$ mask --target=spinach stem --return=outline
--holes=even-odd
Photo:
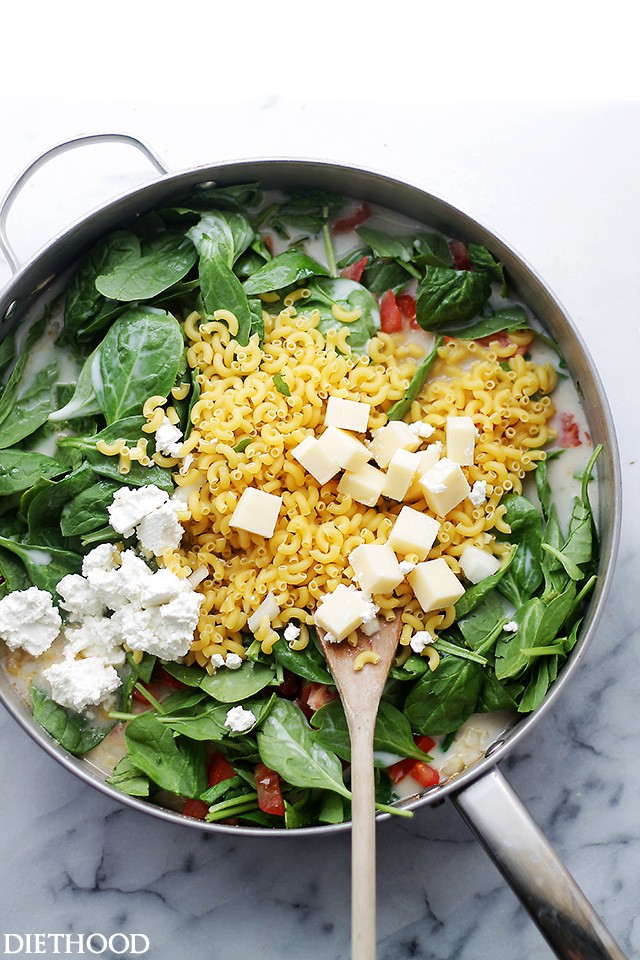
[[[475,662],[485,667],[488,661],[483,657],[467,649],[438,638],[433,643],[437,650],[457,657]]]
[[[324,222],[322,231],[328,267],[332,277],[338,277],[338,270],[334,246],[329,224],[329,207],[325,205],[322,212]]]
[[[137,682],[135,685],[135,689],[137,689],[157,712],[162,713],[162,706],[159,701],[154,698],[153,696],[141,683]]]

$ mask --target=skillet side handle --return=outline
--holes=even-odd
[[[0,203],[0,249],[15,275],[21,264],[13,249],[7,235],[7,218],[13,204],[26,182],[43,166],[55,157],[82,146],[109,143],[123,143],[135,148],[144,155],[159,173],[168,174],[168,169],[158,155],[150,146],[134,136],[123,133],[102,133],[80,136],[58,144],[44,152],[41,156],[27,166],[12,184]]]
[[[453,802],[522,903],[557,956],[563,960],[626,960],[625,956],[518,797],[498,770],[494,768],[452,796]]]

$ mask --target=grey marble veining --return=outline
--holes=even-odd
[[[637,280],[620,263],[620,236],[633,251],[640,249],[640,200],[632,188],[640,161],[636,130],[640,109],[604,108],[524,109],[510,121],[469,108],[466,124],[434,109],[431,118],[443,125],[450,151],[430,154],[428,179],[417,154],[429,150],[428,131],[419,135],[412,154],[407,148],[400,107],[393,112],[399,133],[392,145],[367,126],[357,147],[350,141],[351,117],[337,114],[329,140],[305,133],[296,154],[333,156],[406,175],[460,204],[511,240],[551,283],[574,316],[601,372],[619,429],[626,503],[620,558],[604,618],[583,665],[553,709],[501,767],[630,958],[640,950],[640,762],[637,598],[640,525],[637,508],[639,427]],[[178,956],[231,960],[237,957],[266,960],[346,960],[349,956],[349,834],[320,839],[211,837],[138,814],[87,787],[41,752],[8,715],[0,714],[0,932],[143,932],[151,939],[150,960],[171,960]],[[552,954],[456,811],[447,804],[419,811],[411,822],[385,822],[379,826],[379,960],[513,960],[545,960]],[[126,126],[150,140],[179,167],[222,156],[214,135],[202,133],[190,157],[179,135],[196,107],[169,126],[160,106],[103,105],[89,114],[84,105],[68,102],[52,117],[36,102],[28,115],[40,124],[38,136],[10,110],[14,142],[0,158],[0,183],[9,183],[24,159],[60,138],[89,129]],[[261,130],[260,154],[285,152],[273,124],[293,123],[300,107],[277,99],[246,107],[245,121],[227,155],[251,154],[248,127]],[[522,190],[522,163],[529,155],[532,128],[536,133],[537,173]],[[486,131],[474,144],[472,169],[450,159],[466,148],[468,128]],[[563,216],[551,229],[539,207],[560,202]],[[624,338],[624,355],[611,349],[613,318]],[[16,242],[28,251],[28,222],[16,221]],[[594,182],[607,203],[590,205]],[[620,148],[613,155],[605,148],[614,137]],[[561,139],[570,116],[572,137]],[[0,265],[0,282],[9,278]],[[571,178],[572,165],[583,173]]]

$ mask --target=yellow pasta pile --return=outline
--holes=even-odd
[[[261,348],[255,335],[248,346],[239,346],[221,319],[199,325],[197,314],[187,318],[188,363],[199,371],[200,396],[192,409],[191,466],[173,475],[187,504],[181,519],[187,531],[178,550],[163,557],[164,562],[182,576],[206,568],[206,576],[199,588],[205,597],[190,660],[210,669],[213,654],[244,653],[242,633],[250,616],[269,592],[275,596],[281,613],[257,633],[264,651],[271,650],[277,631],[293,620],[303,625],[300,645],[305,644],[317,601],[341,583],[351,584],[353,572],[346,558],[361,543],[384,543],[402,505],[383,498],[376,508],[368,508],[337,492],[337,478],[321,486],[291,457],[291,450],[311,433],[322,433],[327,396],[331,395],[371,404],[370,430],[385,425],[387,409],[403,395],[424,350],[405,335],[380,334],[370,342],[369,356],[350,355],[346,327],[325,337],[317,331],[318,314],[298,315],[291,305],[276,316],[265,313],[265,338]],[[556,383],[554,368],[527,360],[517,351],[531,341],[531,333],[513,335],[507,346],[450,340],[441,347],[429,381],[407,419],[426,421],[436,429],[429,442],[443,441],[446,417],[453,414],[471,415],[479,431],[474,466],[464,468],[469,482],[487,481],[487,501],[478,508],[466,500],[441,521],[440,535],[428,558],[444,557],[455,574],[459,572],[458,556],[469,542],[501,554],[506,547],[493,541],[491,530],[507,531],[500,502],[504,492],[521,492],[523,477],[544,454],[540,449],[552,434],[548,423],[554,411],[548,395]],[[248,485],[282,497],[283,504],[273,537],[267,540],[230,527],[228,522],[243,491]],[[373,597],[386,616],[401,607],[404,626],[401,643],[407,645],[414,630],[435,631],[452,623],[454,608],[424,615],[406,580],[392,595]],[[288,396],[278,390],[274,377],[289,390]],[[235,318],[224,316],[234,330]],[[413,500],[420,505],[416,486]]]

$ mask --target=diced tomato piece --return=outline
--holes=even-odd
[[[387,768],[387,772],[393,783],[398,783],[407,776],[416,761],[410,757],[404,760],[398,761]]]
[[[572,413],[563,413],[560,418],[560,423],[561,429],[558,443],[564,449],[581,446],[579,427]]]
[[[341,271],[341,277],[359,282],[369,259],[370,258],[366,255],[359,260],[345,267]]]
[[[272,256],[273,254],[274,245],[273,238],[270,234],[266,233],[262,235],[262,240]]]
[[[452,257],[454,270],[471,270],[473,266],[469,256],[467,246],[461,241],[452,239],[449,243],[449,249]]]
[[[168,687],[175,689],[183,689],[187,686],[183,682],[173,676],[167,671],[163,667],[159,667],[157,671],[157,678],[158,682]],[[154,670],[154,678],[156,675],[156,670]]]
[[[382,331],[388,334],[398,332],[403,329],[403,322],[402,315],[398,307],[395,296],[392,290],[387,290],[383,295],[380,302],[380,318]]]
[[[370,207],[367,203],[363,203],[351,213],[344,216],[335,221],[333,225],[333,233],[340,234],[348,232],[354,229],[366,221],[370,217],[372,212]]]
[[[143,693],[134,687],[132,694],[132,699],[137,702],[144,704],[145,706],[149,706],[150,702],[143,694]],[[154,698],[154,699],[158,699],[160,691],[156,684],[146,684],[145,687]]]
[[[295,674],[290,671],[285,669],[283,682],[277,687],[278,695],[286,699],[293,699],[297,696],[299,689],[299,679]]]
[[[207,766],[207,778],[209,787],[213,787],[219,783],[232,778],[235,776],[235,771],[225,756],[221,753],[216,751],[210,757]]]
[[[260,809],[265,813],[277,816],[284,816],[285,810],[280,784],[280,778],[278,773],[270,769],[263,763],[258,763],[255,768],[256,787],[258,796],[258,804]]]
[[[310,720],[314,713],[324,705],[338,698],[338,692],[325,684],[317,683],[311,683],[303,686],[298,697],[295,702],[300,708],[308,719]]]
[[[424,787],[430,787],[438,784],[440,779],[438,771],[425,762],[421,761],[416,761],[409,771],[409,775]]]
[[[414,742],[424,753],[429,754],[435,745],[435,741],[431,737],[424,735],[419,735],[414,737]]]
[[[396,297],[396,302],[403,319],[405,327],[410,327],[414,329],[418,329],[419,325],[416,318],[416,301],[414,297],[408,294],[402,294]]]
[[[199,799],[187,799],[182,811],[184,815],[196,819],[204,820],[209,809],[209,805],[205,802]]]

